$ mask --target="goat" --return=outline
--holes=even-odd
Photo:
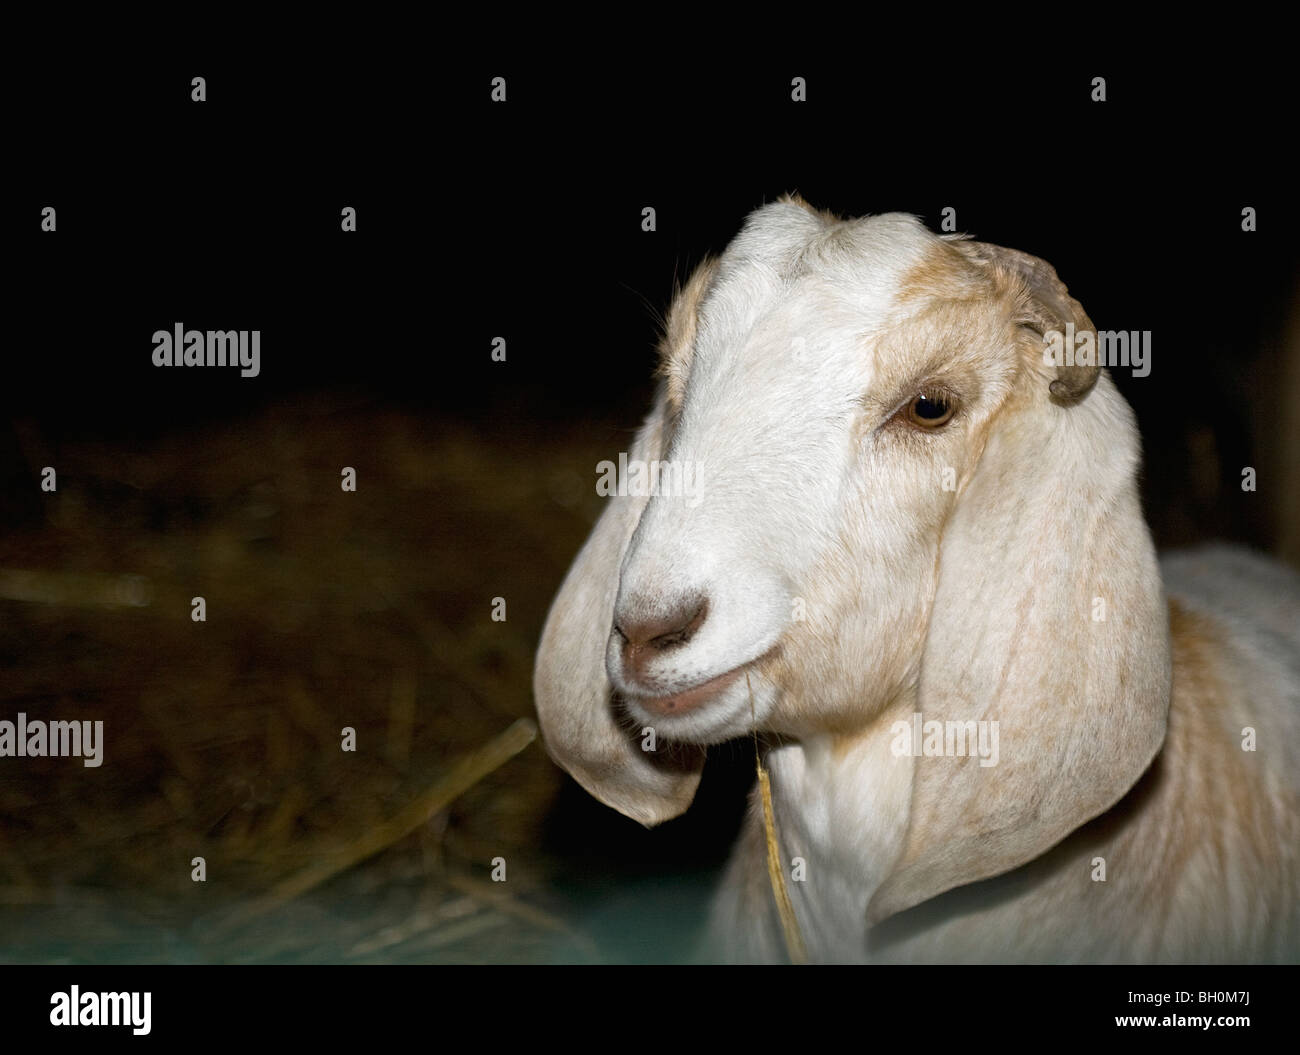
[[[1060,331],[1096,332],[1049,264],[1021,252],[928,231],[916,218],[893,213],[845,222],[789,197],[755,211],[721,257],[703,262],[672,303],[661,348],[661,384],[629,457],[695,466],[702,501],[640,488],[612,497],[556,596],[539,645],[533,689],[549,753],[599,800],[648,826],[680,815],[694,798],[706,746],[758,732],[767,740],[774,815],[795,916],[811,957],[818,961],[1133,962],[1295,960],[1300,940],[1300,576],[1240,549],[1214,548],[1166,559],[1163,577],[1138,498],[1139,437],[1133,414],[1106,371],[1089,359],[1050,361],[1044,350]],[[755,799],[712,910],[710,959],[780,961],[785,947],[767,871],[762,814]],[[931,724],[999,733],[994,753],[908,743]]]

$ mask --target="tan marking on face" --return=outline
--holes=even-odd
[[[675,297],[669,310],[664,334],[659,344],[659,365],[657,373],[666,379],[669,404],[674,412],[680,409],[685,389],[697,328],[699,306],[717,271],[718,262],[716,258],[706,258],[696,269],[686,284]]]
[[[1034,378],[1045,387],[1055,376],[1055,369],[1044,366],[1042,337],[1028,325],[1041,317],[1042,311],[1022,277],[1006,267],[985,263],[961,242],[937,242],[930,253],[906,274],[900,284],[897,300],[902,305],[931,302],[946,303],[959,310],[979,314],[988,326],[1006,325],[1008,339],[1015,343],[1024,378]],[[1011,401],[1025,407],[1034,404],[1035,397],[1030,385],[1018,384]]]
[[[897,298],[899,302],[904,304],[921,299],[952,301],[964,301],[982,297],[995,297],[1009,292],[1008,285],[1000,276],[978,270],[955,245],[938,239],[922,259],[907,272],[900,283]]]

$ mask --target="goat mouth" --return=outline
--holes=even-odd
[[[675,717],[695,711],[717,698],[741,677],[750,664],[744,664],[688,689],[671,695],[658,697],[636,696],[631,697],[640,708],[652,714],[662,717]]]

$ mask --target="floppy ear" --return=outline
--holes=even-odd
[[[705,753],[699,748],[659,743],[656,751],[643,751],[641,733],[622,713],[606,672],[605,656],[624,554],[649,497],[615,495],[606,499],[607,506],[566,577],[548,615],[537,654],[533,689],[544,739],[551,756],[599,801],[648,826],[676,817],[689,807],[700,779]],[[662,455],[666,398],[661,390],[654,409],[635,438],[628,460],[658,461]]]
[[[902,852],[867,907],[872,924],[954,887],[1006,872],[1040,855],[1121,798],[1141,776],[1164,742],[1171,673],[1168,615],[1154,549],[1142,515],[1136,483],[1140,444],[1132,413],[1105,373],[1054,375],[1043,370],[1041,329],[1073,321],[1077,331],[1092,325],[1046,264],[997,257],[996,247],[971,246],[992,266],[1019,276],[1026,369],[1009,401],[990,424],[984,452],[955,505],[940,546],[938,583],[920,670],[919,707],[925,721],[998,722],[997,764],[984,766],[979,757],[914,756],[910,815]]]
[[[699,782],[706,752],[698,746],[658,743],[655,751],[642,751],[642,734],[623,713],[606,672],[605,655],[624,556],[649,496],[609,496],[605,510],[562,584],[544,627],[534,671],[534,692],[544,740],[552,757],[598,800],[649,827],[675,817],[689,808]],[[699,307],[717,271],[717,260],[706,257],[673,300],[660,347],[660,385],[653,410],[638,433],[629,452],[629,461],[661,461],[666,446],[670,403],[680,405],[696,331]]]

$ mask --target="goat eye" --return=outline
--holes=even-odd
[[[945,394],[922,392],[915,397],[907,407],[906,416],[909,423],[924,429],[936,429],[946,424],[952,416],[956,408],[955,401]]]

